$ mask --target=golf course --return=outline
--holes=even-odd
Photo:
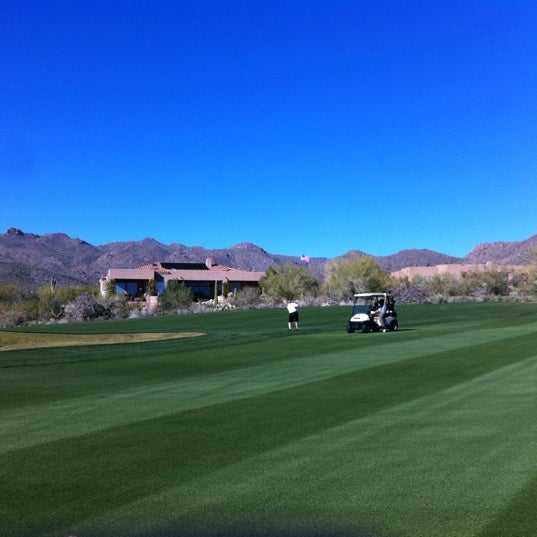
[[[288,330],[286,309],[247,310],[41,326],[0,332],[0,536],[5,537],[257,536],[458,537],[537,537],[537,304],[471,303],[398,306],[399,331],[349,335],[345,329],[351,307],[300,308],[300,330]]]

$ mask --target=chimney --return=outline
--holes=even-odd
[[[210,270],[213,264],[213,259],[211,257],[207,257],[206,260],[206,265],[209,270]]]

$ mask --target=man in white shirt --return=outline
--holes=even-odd
[[[287,309],[289,314],[288,319],[288,326],[289,330],[291,330],[293,322],[295,326],[295,330],[297,330],[299,326],[299,315],[297,310],[298,306],[297,302],[287,300]]]

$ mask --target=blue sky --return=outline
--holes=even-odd
[[[96,245],[151,237],[161,242],[220,248],[251,241],[272,253],[334,257],[356,248],[375,255],[389,255],[408,248],[426,248],[461,257],[482,242],[523,240],[537,233],[537,1],[296,0],[144,0],[0,0],[0,177],[2,193],[0,233],[13,226],[37,234],[63,232]]]

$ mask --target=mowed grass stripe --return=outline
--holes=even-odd
[[[96,533],[107,527],[116,535],[133,535],[133,528],[150,533],[157,530],[171,534],[181,528],[181,534],[195,533],[201,521],[206,521],[211,531],[225,531],[240,535],[255,527],[278,529],[303,527],[305,534],[334,534],[334,528],[339,528],[341,534],[355,534],[364,528],[375,528],[387,535],[411,535],[415,537],[506,536],[536,535],[537,522],[533,516],[537,469],[533,446],[537,438],[537,422],[531,417],[537,401],[537,358],[534,357],[413,401],[401,404],[285,444],[116,509],[80,524],[77,530]],[[498,511],[505,521],[497,532]]]
[[[535,514],[535,500],[537,497],[537,476],[535,476],[518,493],[508,505],[496,515],[493,519],[476,537],[517,537],[526,536],[531,537],[537,535],[537,520]]]
[[[161,491],[202,477],[244,460],[287,445],[346,424],[445,390],[531,357],[535,335],[526,336],[470,347],[467,352],[450,351],[419,358],[404,360],[256,396],[192,410],[11,452],[0,457],[0,495],[5,498],[3,519],[15,529],[21,524],[20,513],[24,513],[29,535],[43,532],[48,527],[73,524],[78,520],[97,516],[104,508],[113,509]]]
[[[0,453],[33,445],[66,438],[197,408],[255,396],[334,377],[338,383],[341,375],[432,354],[465,348],[471,343],[498,341],[534,333],[537,329],[537,323],[507,328],[501,331],[489,329],[454,333],[449,338],[438,336],[408,341],[386,339],[374,350],[358,348],[342,352],[295,358],[285,361],[248,367],[200,377],[175,380],[163,383],[153,383],[123,390],[119,389],[82,397],[76,397],[46,404],[30,405],[0,413]]]

